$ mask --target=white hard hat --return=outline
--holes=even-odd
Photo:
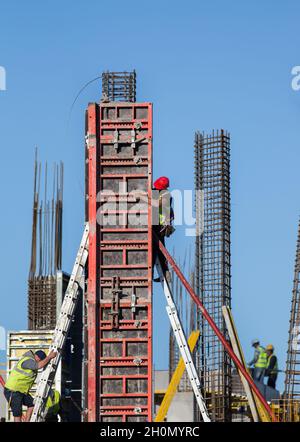
[[[257,339],[253,339],[251,342],[251,344],[252,346],[256,344],[259,344],[259,340]]]

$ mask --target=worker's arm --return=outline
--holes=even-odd
[[[248,366],[250,366],[254,365],[257,361],[259,356],[259,352],[255,350],[254,356],[252,360],[248,363]]]
[[[37,362],[34,358],[25,360],[22,364],[22,368],[31,370],[36,371],[42,368],[46,365],[47,365],[49,361],[55,357],[57,353],[52,351],[49,354],[43,361]]]
[[[58,353],[52,350],[45,359],[37,363],[38,369],[44,368],[50,361],[51,360],[55,358],[57,354]]]

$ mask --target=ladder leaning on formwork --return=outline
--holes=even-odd
[[[56,372],[57,367],[60,361],[62,353],[72,321],[78,298],[79,288],[83,288],[84,278],[84,270],[88,255],[88,246],[89,226],[86,224],[69,283],[66,291],[54,333],[50,349],[56,351],[57,355],[44,369],[41,375],[37,388],[33,413],[31,418],[31,422],[38,422],[44,420],[45,406]]]
[[[173,299],[172,292],[163,272],[159,259],[156,259],[156,266],[164,291],[167,303],[166,309],[182,358],[184,362],[189,379],[192,387],[204,422],[209,422],[211,421],[202,395],[200,382],[188,344],[181,322],[179,318],[176,306]]]

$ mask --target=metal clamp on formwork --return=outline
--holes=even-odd
[[[136,152],[137,144],[142,142],[146,142],[150,141],[146,138],[148,137],[137,138],[137,136],[136,132],[140,130],[141,130],[142,126],[140,122],[136,122],[133,129],[131,129],[130,133],[130,137],[126,139],[120,139],[120,135],[118,129],[115,129],[112,140],[110,141],[106,141],[109,143],[113,143],[116,153],[118,153],[119,149],[119,144],[130,144],[132,149],[132,153],[135,158]],[[137,161],[139,162],[141,161],[140,157]]]
[[[120,299],[122,295],[122,291],[120,288],[120,278],[118,277],[113,277],[113,287],[111,291],[112,297],[111,305],[111,309],[109,313],[107,314],[111,316],[111,325],[112,329],[117,329],[119,328],[120,308]]]
[[[133,363],[138,366],[140,366],[142,364],[143,360],[140,358],[135,358],[134,360],[133,358]]]
[[[134,286],[132,287],[131,302],[131,306],[132,318],[134,321],[136,312],[137,304],[137,295],[136,297]]]
[[[119,147],[119,133],[117,129],[114,132],[114,137],[113,141],[114,145],[114,148],[117,154]]]

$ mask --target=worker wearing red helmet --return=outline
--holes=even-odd
[[[163,176],[154,181],[154,190],[159,192],[158,198],[153,198],[153,204],[158,210],[155,212],[159,215],[154,219],[153,228],[154,232],[153,253],[153,266],[158,256],[160,261],[163,271],[168,280],[170,280],[170,276],[167,262],[163,255],[159,250],[158,239],[165,245],[165,237],[169,237],[175,230],[173,226],[174,215],[172,207],[172,198],[170,193],[168,189],[170,184],[168,177]],[[153,280],[155,281],[159,281],[159,277]]]

